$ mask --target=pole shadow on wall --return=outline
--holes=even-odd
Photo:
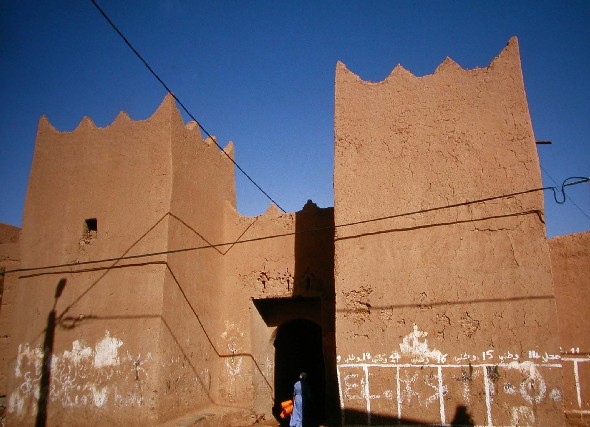
[[[446,426],[461,427],[471,427],[475,426],[474,422],[468,411],[467,407],[459,404],[456,408],[454,416],[450,424],[441,424],[434,422],[423,421],[406,417],[399,418],[388,415],[384,415],[371,413],[371,420],[369,425],[368,419],[368,415],[366,411],[351,409],[345,409],[343,416],[346,421],[346,425],[350,425],[367,426],[371,425],[380,426],[417,426],[442,427]]]
[[[39,395],[36,422],[36,427],[45,427],[47,420],[47,409],[49,397],[51,378],[51,368],[53,352],[56,317],[56,308],[57,302],[61,295],[65,287],[67,280],[63,277],[57,284],[54,296],[54,301],[52,309],[48,315],[43,347],[43,358],[41,368],[41,373]]]

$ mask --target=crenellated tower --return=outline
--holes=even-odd
[[[232,142],[221,151],[213,139],[203,139],[195,122],[185,124],[170,94],[149,120],[135,121],[122,112],[111,125],[101,129],[85,117],[74,132],[58,132],[44,116],[39,124],[20,237],[0,248],[2,253],[17,254],[5,281],[11,304],[2,303],[3,369],[0,373],[0,390],[7,390],[7,422],[16,425],[159,425],[182,416],[214,425],[246,425],[280,416],[280,402],[292,398],[293,384],[304,370],[316,400],[311,415],[317,424],[368,425],[430,424],[563,426],[563,374],[550,255],[545,233],[541,177],[525,92],[517,41],[514,37],[488,67],[465,71],[448,57],[431,76],[417,77],[398,65],[382,83],[366,83],[338,62],[335,89],[335,208],[320,208],[309,200],[300,212],[283,214],[272,204],[262,216],[242,217],[236,207]],[[569,380],[569,398],[585,414],[578,377]],[[578,354],[568,359],[574,370],[587,359]]]
[[[86,117],[73,132],[57,132],[44,117],[40,120],[23,218],[21,271],[15,296],[11,342],[16,369],[8,400],[9,418],[22,425],[43,417],[75,425],[81,417],[92,423],[113,422],[130,425],[151,425],[200,405],[204,406],[217,399],[216,373],[221,362],[212,356],[207,334],[214,334],[218,317],[208,307],[220,305],[223,261],[209,250],[194,250],[223,240],[225,205],[235,206],[234,170],[226,155],[234,156],[231,143],[221,153],[211,140],[203,140],[194,122],[185,126],[172,97],[168,95],[151,118],[135,122],[122,112],[109,127],[98,128]],[[185,318],[186,306],[201,313],[198,321],[192,313]],[[207,322],[211,328],[205,333],[197,322]]]
[[[311,373],[311,386],[320,397],[328,390],[331,397],[318,399],[317,420],[324,419],[337,408],[335,369],[333,266],[333,208],[321,209],[309,200],[302,211],[284,215],[271,205],[265,214],[254,218],[242,217],[236,209],[232,142],[221,151],[213,139],[202,139],[196,122],[185,125],[172,97],[168,95],[151,118],[135,122],[122,112],[109,127],[97,128],[90,119],[83,119],[75,132],[57,132],[44,117],[40,121],[26,202],[20,250],[22,254],[20,268],[10,273],[12,308],[9,314],[10,341],[3,345],[8,354],[7,396],[8,422],[20,425],[69,424],[156,425],[202,410],[211,425],[244,425],[259,418],[271,419],[282,401],[291,397],[293,381],[303,369]],[[307,345],[300,348],[291,346],[294,337],[305,335]]]
[[[398,65],[382,83],[365,83],[339,63],[336,72],[335,117],[335,268],[337,352],[344,423],[384,425],[399,419],[446,424],[469,415],[477,425],[562,425],[562,390],[556,310],[544,220],[541,176],[523,82],[517,41],[514,37],[487,68],[464,70],[448,57],[431,76],[416,77]]]

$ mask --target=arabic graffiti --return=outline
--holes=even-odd
[[[353,409],[349,413],[367,417],[363,420],[342,420],[343,425],[353,423],[378,424],[379,414],[390,414],[400,420],[406,413],[444,424],[452,419],[455,406],[448,403],[451,398],[461,400],[480,423],[491,426],[497,424],[525,425],[534,422],[536,408],[563,401],[560,378],[563,365],[560,354],[534,349],[521,353],[514,351],[501,351],[491,348],[475,354],[464,352],[454,355],[445,354],[438,350],[428,348],[427,334],[414,326],[413,331],[399,343],[399,351],[375,354],[368,352],[356,355],[337,356],[337,374],[339,383],[343,418],[347,412],[343,409]]]
[[[127,406],[141,406],[144,402],[142,389],[148,376],[149,367],[152,363],[152,353],[133,355],[127,351],[120,351],[124,344],[121,340],[110,335],[109,331],[105,331],[105,336],[93,346],[88,346],[81,340],[75,340],[72,344],[71,350],[65,350],[60,354],[54,354],[51,361],[52,379],[49,393],[52,402],[60,404],[63,408],[85,407],[91,405],[100,408],[109,403]],[[18,385],[10,395],[8,401],[8,412],[13,413],[20,417],[27,415],[36,415],[41,375],[41,367],[43,356],[41,349],[33,347],[28,343],[19,345],[14,375]],[[119,378],[116,383],[113,378]]]
[[[520,354],[507,351],[497,355],[495,349],[489,349],[478,354],[473,354],[464,352],[455,356],[451,356],[444,354],[437,350],[430,350],[419,353],[410,353],[415,357],[411,357],[410,362],[416,364],[430,364],[428,363],[440,364],[489,363],[487,364],[518,362],[530,361],[546,363],[560,363],[562,355],[544,352],[540,354],[535,350],[531,350],[527,352],[528,356],[521,358]],[[337,362],[345,364],[357,364],[361,363],[376,364],[397,364],[402,360],[405,355],[395,350],[388,354],[383,353],[373,354],[369,352],[365,352],[360,355],[350,354],[345,357],[337,356]]]
[[[565,353],[561,360],[564,368],[564,378],[573,378],[573,390],[569,394],[571,398],[565,401],[565,412],[581,415],[590,415],[590,399],[588,399],[588,393],[584,393],[584,387],[589,385],[587,378],[590,378],[590,354],[580,355],[579,349],[571,349],[569,352]]]

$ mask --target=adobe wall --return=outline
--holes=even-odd
[[[20,272],[11,315],[12,331],[9,366],[8,423],[16,425],[30,425],[35,423],[39,408],[46,408],[50,424],[108,424],[147,425],[156,420],[158,366],[171,362],[161,359],[159,345],[164,280],[166,273],[165,256],[132,258],[137,255],[162,251],[167,248],[168,226],[166,219],[171,196],[170,126],[171,108],[165,102],[148,121],[133,122],[122,112],[110,127],[99,129],[88,119],[84,119],[73,133],[61,133],[52,128],[45,117],[40,120],[24,212],[21,245],[21,268],[57,266],[53,268]],[[97,219],[97,232],[84,231],[85,219]],[[53,365],[46,364],[51,354]]]
[[[339,63],[336,72],[335,121],[335,265],[337,361],[344,424],[393,424],[399,419],[442,424],[458,421],[489,425],[563,425],[562,376],[559,367],[559,339],[548,246],[545,239],[542,193],[520,193],[542,186],[534,138],[525,95],[517,42],[515,38],[487,68],[464,71],[449,58],[431,75],[418,78],[398,65],[384,82],[365,83]]]
[[[9,344],[11,335],[10,314],[16,281],[12,275],[6,275],[0,274],[0,424],[5,411],[3,409],[7,404],[6,399],[1,397],[7,395],[8,389],[8,378]],[[19,243],[21,231],[19,228],[5,224],[0,224],[0,273],[13,270],[18,268],[20,264],[20,247]]]
[[[223,255],[225,271],[223,293],[220,315],[224,323],[218,349],[226,369],[220,380],[225,386],[224,395],[229,403],[250,402],[256,414],[271,420],[270,408],[282,401],[291,398],[294,383],[302,369],[309,372],[315,386],[321,389],[318,394],[336,397],[336,390],[329,389],[329,384],[336,384],[334,360],[333,243],[333,208],[321,209],[309,201],[300,212],[283,215],[272,205],[264,215],[253,218],[240,216],[229,204],[226,209],[225,242],[233,243],[219,248]],[[307,360],[284,360],[276,341],[284,327],[301,320],[313,322],[321,328],[321,341],[325,378],[317,378],[321,370],[316,366],[310,366]],[[319,404],[332,409],[337,403],[327,399]],[[296,353],[311,349],[292,349]],[[304,336],[294,342],[305,341]]]
[[[590,339],[587,334],[590,329],[590,309],[587,303],[590,297],[590,232],[550,239],[549,243],[556,300],[558,313],[564,382],[564,402],[566,418],[569,425],[590,425]]]
[[[289,398],[299,369],[322,372],[320,395],[337,396],[335,366],[333,264],[333,209],[321,209],[309,202],[300,213],[282,214],[271,206],[265,215],[254,218],[240,217],[235,208],[234,167],[225,154],[234,157],[231,143],[221,153],[210,139],[203,142],[195,122],[185,126],[171,96],[167,96],[151,118],[137,123],[121,113],[111,126],[99,130],[87,119],[72,133],[59,133],[43,118],[40,122],[23,221],[21,270],[8,276],[15,282],[14,309],[7,311],[7,325],[13,333],[6,352],[8,372],[6,380],[9,424],[32,425],[40,408],[47,410],[47,423],[135,425],[154,425],[211,405],[243,407],[239,423],[274,417],[275,401]],[[324,368],[296,365],[277,368],[277,363],[290,364],[276,355],[275,341],[285,326],[295,321],[309,322],[321,330],[315,361]],[[87,219],[96,219],[96,231],[84,229]],[[335,400],[325,399],[325,407],[338,408]]]
[[[196,123],[183,124],[181,116],[169,95],[165,102],[170,102],[174,117],[171,123],[172,191],[168,221],[169,226],[168,245],[169,253],[165,279],[162,318],[163,324],[161,346],[162,358],[171,362],[162,368],[158,382],[158,411],[162,420],[171,419],[192,410],[215,403],[223,404],[228,403],[220,390],[223,386],[220,377],[223,371],[214,345],[220,335],[223,321],[216,308],[221,304],[221,290],[223,286],[223,259],[215,247],[206,247],[224,241],[224,211],[226,202],[235,205],[234,174],[233,165],[224,154],[209,140],[203,141]],[[228,154],[233,155],[231,142],[225,149]],[[184,252],[174,252],[186,248],[201,248]]]

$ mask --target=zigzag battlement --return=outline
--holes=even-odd
[[[47,116],[43,116],[39,119],[37,144],[47,141],[69,141],[72,137],[77,141],[90,141],[94,135],[104,138],[117,134],[122,134],[146,130],[152,126],[160,127],[165,126],[174,131],[187,132],[190,138],[202,142],[204,146],[213,148],[219,151],[214,141],[216,137],[203,139],[198,124],[193,121],[183,124],[182,118],[172,95],[167,94],[160,105],[149,118],[142,120],[135,120],[122,110],[111,123],[103,127],[97,126],[91,118],[84,116],[73,131],[61,131],[51,124]],[[222,150],[233,158],[234,154],[234,147],[231,141]],[[221,151],[220,155],[225,156]]]
[[[381,200],[395,200],[420,211],[428,204],[443,203],[482,198],[488,194],[491,181],[503,194],[529,188],[531,182],[541,185],[535,142],[523,81],[517,39],[513,37],[499,55],[485,68],[465,70],[448,57],[432,74],[418,78],[398,65],[385,80],[379,83],[366,83],[339,62],[336,74],[335,104],[335,198],[341,212],[354,204],[348,198],[366,201],[365,193],[372,191],[374,203],[369,206],[364,202],[360,205],[372,213],[388,209],[382,207]],[[533,196],[531,206],[536,209],[543,201]],[[368,162],[372,165],[369,169],[355,167]],[[397,183],[389,188],[376,182]],[[363,216],[361,210],[353,215]]]
[[[452,76],[463,78],[470,76],[474,77],[493,74],[503,74],[510,70],[520,70],[520,59],[518,41],[516,37],[512,37],[506,46],[498,56],[492,60],[490,64],[484,68],[465,69],[452,59],[448,57],[440,64],[432,74],[421,76],[416,76],[399,63],[385,79],[379,82],[372,82],[363,80],[356,74],[348,69],[344,63],[340,62],[337,63],[337,79],[349,82],[356,82],[371,86],[376,85],[390,84],[405,80],[426,81],[434,81]]]

